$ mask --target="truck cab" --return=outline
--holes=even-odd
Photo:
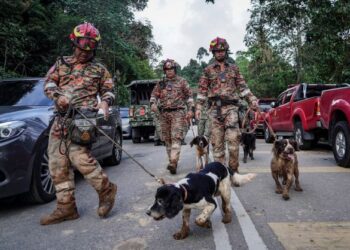
[[[135,80],[130,83],[127,87],[130,91],[130,97],[129,118],[129,122],[131,127],[131,131],[132,139],[133,143],[140,143],[142,138],[146,142],[150,136],[154,134],[155,127],[153,119],[153,115],[150,108],[150,100],[151,94],[155,85],[159,82],[159,79],[152,79],[150,80]]]

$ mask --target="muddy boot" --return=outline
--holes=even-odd
[[[98,193],[99,197],[99,203],[98,214],[100,217],[104,217],[110,212],[113,207],[115,202],[115,198],[117,191],[117,186],[111,182],[110,183],[109,185],[106,189],[102,190]]]
[[[40,224],[43,225],[47,225],[59,223],[66,220],[72,220],[77,219],[80,217],[79,216],[75,202],[65,203],[61,203],[57,202],[57,208],[49,215],[43,216],[40,220]]]
[[[177,164],[175,163],[176,164],[172,163],[169,163],[167,167],[167,168],[171,174],[175,175],[177,170]]]

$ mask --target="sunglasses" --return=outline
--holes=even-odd
[[[85,50],[95,50],[97,48],[98,42],[93,39],[89,38],[88,38],[82,37],[84,38],[78,38],[76,42],[77,45],[80,49]]]

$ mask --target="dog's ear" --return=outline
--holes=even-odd
[[[281,138],[280,140],[276,140],[274,143],[273,151],[277,154],[280,154],[283,150],[283,141]]]
[[[193,147],[193,145],[199,144],[198,143],[198,136],[197,136],[194,138],[193,139],[190,143],[190,146]]]
[[[169,200],[168,206],[166,208],[166,217],[168,218],[172,218],[176,216],[183,208],[183,201],[181,196],[181,192],[175,192],[177,193],[173,193]]]
[[[290,139],[289,141],[291,145],[292,145],[295,150],[295,151],[299,151],[299,146],[297,142],[298,141],[293,140],[295,139]]]

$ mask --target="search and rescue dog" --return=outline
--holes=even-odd
[[[195,145],[196,155],[196,171],[199,172],[205,166],[208,164],[209,156],[209,145],[208,141],[205,136],[197,136],[190,142],[190,146],[193,147],[193,145]]]
[[[230,223],[232,219],[232,215],[230,199],[231,195],[231,185],[242,185],[252,180],[257,174],[249,174],[241,175],[232,171],[219,162],[212,162],[205,166],[206,167],[197,173],[190,173],[183,179],[173,184],[166,184],[158,188],[156,192],[154,204],[148,209],[147,214],[157,220],[165,219],[165,217],[170,219],[176,216],[183,209],[183,223],[181,229],[172,236],[177,240],[184,239],[188,236],[190,231],[189,226],[189,220],[192,207],[203,211],[194,220],[198,226],[206,228],[211,228],[211,224],[210,217],[217,206],[214,196],[220,195],[222,200],[223,216],[222,223]]]
[[[255,133],[252,133],[242,132],[240,141],[243,148],[244,155],[243,158],[243,162],[246,163],[248,155],[249,155],[250,159],[254,161],[254,157],[253,152],[256,148],[256,137]]]
[[[272,149],[273,155],[271,162],[271,170],[272,176],[276,184],[276,188],[275,192],[278,194],[282,194],[282,196],[285,200],[289,200],[289,190],[292,184],[293,180],[295,176],[295,191],[302,191],[304,190],[300,187],[299,178],[298,160],[295,151],[299,150],[297,142],[291,139],[281,139],[276,141],[275,141]],[[283,179],[282,183],[283,187],[281,185],[279,181],[279,177]]]

